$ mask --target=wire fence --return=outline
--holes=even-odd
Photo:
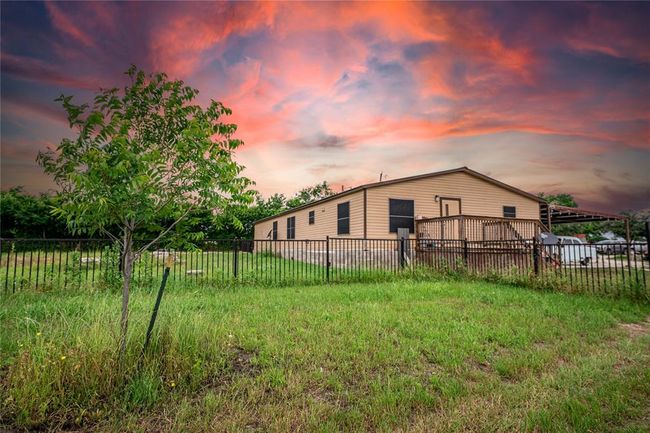
[[[324,240],[205,240],[193,243],[191,247],[173,249],[156,244],[143,253],[134,264],[133,279],[134,285],[151,286],[161,279],[166,262],[170,263],[169,285],[187,286],[192,285],[213,287],[246,284],[282,285],[354,281],[407,276],[411,274],[449,274],[501,279],[521,283],[532,282],[539,285],[605,294],[627,294],[650,300],[650,270],[647,244],[613,242],[609,243],[543,244],[535,237],[528,239],[479,241],[432,239],[376,239],[328,238]],[[107,239],[0,239],[0,287],[6,294],[29,288],[44,290],[86,286],[103,287],[117,287],[121,281],[119,248]],[[136,247],[146,245],[147,240],[136,241]]]

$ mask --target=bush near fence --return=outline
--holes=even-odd
[[[592,254],[597,245],[540,245],[536,239],[477,241],[434,239],[420,240],[328,238],[324,240],[203,240],[181,250],[168,249],[161,243],[146,251],[136,263],[133,276],[135,287],[152,287],[161,279],[165,260],[172,257],[169,287],[191,285],[211,287],[228,287],[240,284],[283,285],[346,281],[362,281],[408,278],[479,278],[549,289],[628,297],[650,301],[650,271],[646,249],[636,249],[630,244],[624,252],[618,243],[614,254],[599,253],[586,263],[580,263],[580,258]],[[27,289],[47,290],[88,286],[99,289],[118,290],[121,283],[119,247],[107,240],[95,239],[0,239],[0,290],[6,293]],[[598,251],[607,251],[607,245],[598,244]]]

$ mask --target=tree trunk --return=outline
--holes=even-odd
[[[128,326],[128,321],[129,309],[128,311],[130,285],[132,276],[133,260],[133,256],[132,233],[126,229],[124,237],[124,253],[122,257],[122,275],[123,279],[122,302],[121,323],[120,346],[119,356],[121,361],[123,359],[126,349]]]

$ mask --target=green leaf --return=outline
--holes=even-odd
[[[194,101],[199,93],[179,80],[170,80],[165,73],[149,74],[132,65],[126,72],[132,84],[122,89],[115,88],[100,90],[91,100],[93,105],[73,103],[73,96],[60,95],[57,100],[66,112],[70,125],[77,137],[70,139],[62,139],[56,151],[40,152],[37,160],[47,174],[51,175],[60,189],[52,215],[66,221],[69,230],[75,233],[92,233],[109,226],[123,232],[140,231],[151,238],[186,214],[186,209],[224,209],[248,204],[254,195],[247,190],[254,183],[241,176],[242,167],[234,159],[232,150],[244,144],[232,136],[237,129],[236,125],[220,121],[221,117],[232,113],[222,103],[213,101],[204,109]],[[174,227],[177,233],[185,227],[193,233],[206,233],[207,229],[197,230],[191,225],[180,224]],[[243,223],[236,222],[234,228],[241,231]]]

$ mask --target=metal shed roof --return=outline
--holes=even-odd
[[[573,223],[588,222],[611,221],[619,220],[624,221],[628,218],[624,216],[602,212],[571,207],[549,204],[548,209],[548,213],[552,225]]]

